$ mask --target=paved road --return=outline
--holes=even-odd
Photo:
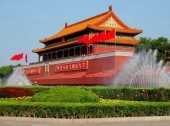
[[[0,126],[169,126],[170,124],[170,117],[166,116],[168,117],[163,116],[165,117],[140,117],[116,118],[111,118],[93,119],[54,119],[48,118],[50,119],[38,118],[28,118],[6,117],[0,117]]]

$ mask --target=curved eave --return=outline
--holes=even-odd
[[[121,44],[128,45],[134,45],[138,43],[139,41],[139,40],[132,38],[113,38],[108,40],[107,40],[104,42],[109,43]]]
[[[118,33],[124,33],[135,34],[136,35],[142,33],[143,31],[139,29],[133,29],[131,28],[127,29],[115,28],[116,31]],[[109,31],[113,29],[114,29],[114,28],[110,27],[102,27],[94,26],[90,26],[88,27],[94,30],[105,31]]]
[[[138,29],[134,29],[130,28],[132,29],[116,29],[116,32],[123,33],[135,34],[135,35],[139,34],[143,32],[143,30]]]
[[[69,35],[82,31],[86,29],[88,27],[84,27],[80,29],[77,29],[68,33],[69,34],[61,35],[57,35],[57,38],[55,35],[51,37],[40,40],[38,41],[42,43],[43,43],[56,39],[63,37],[67,35]]]
[[[75,41],[67,42],[63,42],[54,46],[50,47],[46,47],[32,50],[32,52],[37,53],[42,53],[42,52],[51,50],[59,48],[65,46],[71,45],[77,43],[76,39]]]

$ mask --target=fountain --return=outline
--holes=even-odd
[[[170,86],[170,76],[167,71],[166,67],[166,63],[164,66],[163,61],[158,62],[156,61],[157,51],[151,51],[151,50],[147,52],[145,51],[143,51],[137,54],[135,54],[123,68],[118,75],[115,80],[114,83],[115,86],[124,86],[141,87],[165,87]]]
[[[5,85],[10,86],[8,85],[16,86],[31,85],[31,83],[26,76],[23,71],[21,67],[18,67],[14,68],[13,72],[8,78],[6,81]]]

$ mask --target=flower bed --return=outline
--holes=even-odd
[[[14,98],[26,96],[33,96],[35,93],[36,92],[25,88],[13,87],[6,87],[4,88],[0,88],[0,98]]]

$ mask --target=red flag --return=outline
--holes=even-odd
[[[78,43],[80,44],[81,43],[85,43],[86,45],[89,41],[89,36],[87,35],[84,36],[78,39]]]
[[[84,43],[88,45],[89,44],[91,44],[99,41],[103,41],[113,38],[115,38],[116,34],[116,32],[115,29],[112,30],[107,33],[104,31],[97,35],[96,33],[89,41],[89,36],[87,35],[84,36],[79,38],[78,41],[79,45],[80,43]]]
[[[17,61],[22,59],[23,57],[23,53],[19,53],[21,54],[17,54],[13,56],[12,56],[10,60],[16,60]]]
[[[17,55],[13,55],[15,56],[12,56],[10,60],[16,60],[17,59]]]
[[[90,44],[100,41],[99,35],[96,34],[93,36],[92,37],[89,41],[90,42],[86,44]]]
[[[28,60],[28,57],[26,53],[25,58],[26,64]]]
[[[21,60],[23,57],[23,53],[17,55],[17,60]]]
[[[115,30],[114,29],[110,31],[105,35],[104,41],[105,40],[109,40],[107,39],[115,38]]]
[[[105,40],[106,32],[107,31],[104,31],[99,34],[98,35],[100,41],[104,41]]]

